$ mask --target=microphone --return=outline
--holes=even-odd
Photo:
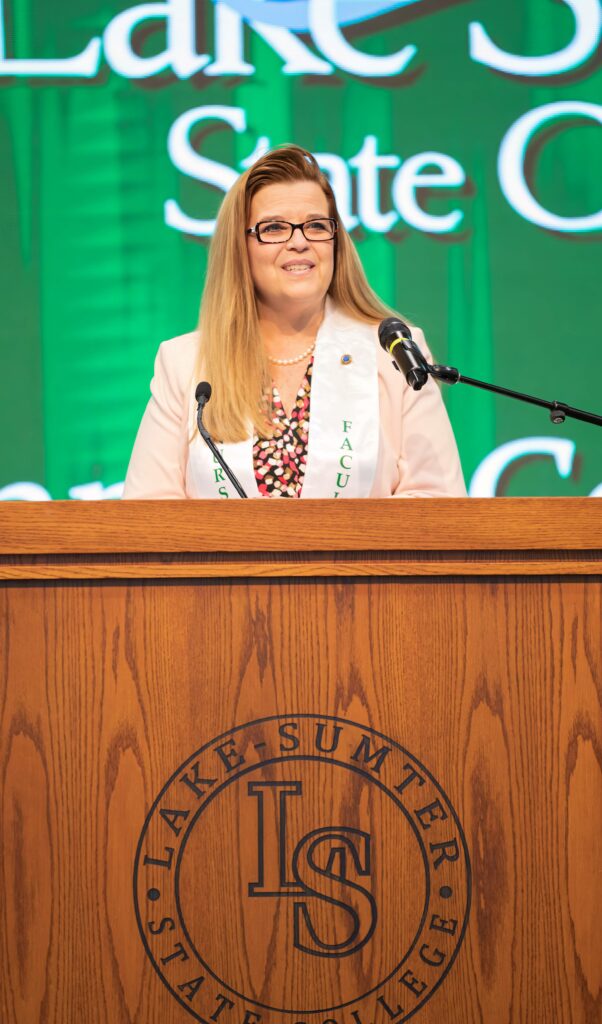
[[[210,436],[202,421],[202,414],[205,406],[211,397],[212,389],[210,383],[203,381],[197,384],[195,391],[195,399],[197,402],[197,424],[200,434],[207,443],[211,440]]]
[[[567,416],[582,421],[602,426],[602,416],[555,401],[550,401],[462,375],[458,369],[451,366],[435,364],[429,365],[413,339],[408,325],[396,317],[388,317],[381,322],[378,329],[379,341],[382,348],[392,356],[395,368],[404,374],[408,385],[417,391],[423,387],[430,375],[443,382],[452,385],[459,382],[534,405],[549,409],[552,423],[562,423]]]
[[[199,406],[201,406],[201,410],[211,397],[212,391],[211,385],[205,381],[201,381],[197,386],[195,390],[195,398]]]
[[[199,382],[195,390],[195,398],[197,402],[197,424],[199,432],[235,489],[241,498],[247,498],[246,494],[236,477],[230,469],[217,448],[202,420],[203,409],[211,397],[212,391],[211,385],[205,381]]]
[[[383,320],[379,326],[378,331],[380,345],[392,358],[396,369],[403,373],[408,384],[413,390],[418,391],[426,384],[429,374],[429,366],[419,348],[414,341],[410,330],[407,324],[397,317],[390,317]]]

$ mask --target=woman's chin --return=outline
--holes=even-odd
[[[282,290],[287,299],[294,301],[296,299],[306,302],[313,302],[318,305],[323,302],[326,294],[326,290],[321,288],[317,288],[315,280],[297,278],[286,282]]]

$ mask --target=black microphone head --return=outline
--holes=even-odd
[[[378,330],[379,341],[381,346],[385,351],[389,352],[391,343],[401,338],[405,339],[412,340],[412,335],[410,329],[406,323],[397,317],[387,317],[380,324]]]
[[[409,326],[397,317],[389,317],[382,321],[378,330],[380,346],[392,357],[395,366],[405,377],[407,383],[414,390],[419,391],[428,380],[428,366],[420,350],[414,341]]]
[[[202,399],[205,403],[209,401],[212,391],[211,385],[207,381],[198,382],[195,392],[195,398],[198,404]]]

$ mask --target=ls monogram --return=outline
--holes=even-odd
[[[289,898],[293,900],[293,945],[304,953],[325,957],[345,957],[357,952],[370,940],[377,923],[376,903],[369,889],[360,884],[359,879],[370,878],[370,835],[360,829],[342,826],[325,826],[308,831],[299,838],[289,856],[290,841],[287,832],[287,805],[294,798],[303,798],[302,782],[249,782],[247,793],[257,799],[258,876],[256,881],[249,884],[249,897]],[[331,920],[343,919],[342,929],[343,937],[333,941],[320,934],[312,919],[311,906],[318,901],[328,905]]]

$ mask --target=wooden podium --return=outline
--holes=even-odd
[[[440,500],[395,501],[10,503],[0,507],[1,920],[0,1019],[7,1024],[184,1024],[192,1020],[230,1024],[397,1024],[412,1017],[421,1024],[595,1024],[602,1014],[602,798],[601,657],[602,504],[592,499]]]

